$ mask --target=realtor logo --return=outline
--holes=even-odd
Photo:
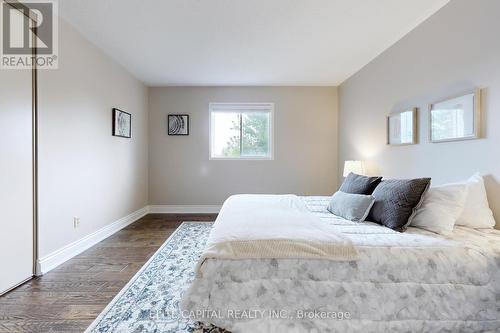
[[[1,56],[0,69],[31,69],[35,64],[38,69],[56,69],[58,64],[57,58],[58,27],[57,4],[54,0],[38,1],[26,1],[4,0],[1,6],[1,16],[2,22],[1,27]]]

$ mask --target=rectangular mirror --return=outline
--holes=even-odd
[[[430,142],[444,142],[479,138],[480,124],[480,90],[478,89],[473,92],[466,93],[457,97],[450,98],[430,105]]]
[[[390,114],[387,118],[387,143],[390,145],[408,145],[417,143],[417,108],[413,108],[405,111],[397,112]]]

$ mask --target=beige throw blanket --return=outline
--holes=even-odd
[[[196,270],[200,276],[203,263],[206,259],[247,259],[270,258],[323,259],[341,261],[357,260],[357,252],[351,242],[329,225],[323,222],[309,211],[301,199],[294,195],[235,195],[226,200],[211,231],[206,248],[199,261]]]

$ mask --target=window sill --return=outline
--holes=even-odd
[[[214,161],[219,161],[217,160],[224,161],[270,161],[274,160],[274,157],[228,157],[210,157],[209,160]]]

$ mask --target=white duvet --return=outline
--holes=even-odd
[[[328,197],[307,197],[303,199],[309,210],[325,224],[340,232],[354,244],[360,258],[356,261],[329,261],[314,259],[245,259],[239,260],[207,259],[203,266],[203,277],[196,278],[183,298],[184,308],[199,314],[198,319],[237,332],[486,332],[498,332],[500,327],[500,232],[492,229],[481,231],[457,227],[449,238],[411,227],[402,234],[372,223],[356,223],[337,218],[327,211]]]
[[[328,260],[357,260],[357,254],[350,240],[345,237],[333,227],[322,222],[319,217],[313,215],[300,198],[294,195],[234,195],[226,200],[210,233],[206,247],[196,269],[199,276],[202,272],[203,264],[207,259],[238,259],[279,258],[310,259],[314,258]]]

